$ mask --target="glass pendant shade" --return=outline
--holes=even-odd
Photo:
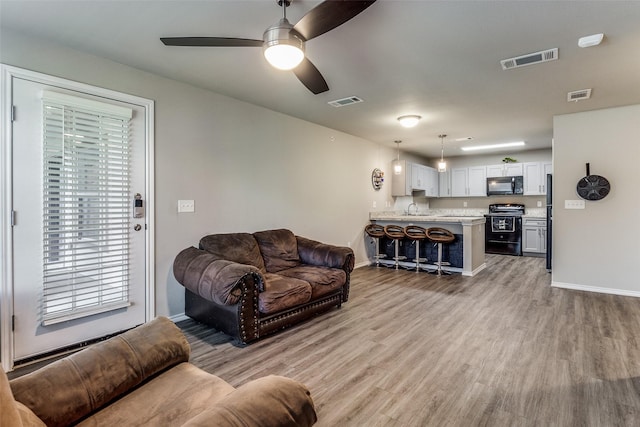
[[[446,163],[442,158],[441,161],[438,162],[438,172],[446,172],[447,163],[446,165]]]
[[[446,172],[446,162],[445,162],[443,157],[444,153],[444,138],[448,135],[444,134],[438,135],[441,140],[441,158],[439,162],[438,163],[438,172]]]
[[[393,161],[393,170],[395,175],[397,175],[401,174],[403,169],[402,164],[399,157],[400,155],[399,148],[399,144],[401,143],[400,139],[393,142],[395,142],[397,146],[397,159]]]

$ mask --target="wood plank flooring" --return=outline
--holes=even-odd
[[[550,288],[550,274],[544,269],[544,259],[487,255],[488,268],[474,277],[442,276],[372,267],[359,268],[353,273],[350,299],[343,307],[281,333],[245,347],[234,346],[227,336],[190,320],[178,323],[192,344],[192,363],[238,386],[269,373],[288,376],[308,385],[318,411],[318,426],[640,426],[640,299]]]

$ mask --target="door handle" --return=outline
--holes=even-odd
[[[136,231],[140,231],[142,227],[141,226],[140,224],[135,224],[134,229]]]

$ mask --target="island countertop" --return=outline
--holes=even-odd
[[[415,215],[407,215],[400,212],[370,212],[369,218],[371,222],[381,223],[383,225],[396,223],[405,225],[414,224],[420,225],[426,228],[432,226],[445,228],[453,233],[462,235],[463,251],[463,266],[460,272],[465,276],[473,276],[486,267],[484,248],[486,218],[483,213],[469,210],[461,212],[438,211]]]

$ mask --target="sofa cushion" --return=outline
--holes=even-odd
[[[223,398],[214,406],[186,423],[184,427],[210,427],[215,419],[215,425],[231,427],[243,427],[247,426],[258,427],[304,427],[313,425],[317,419],[313,402],[307,389],[304,385],[296,381],[283,377],[271,375],[248,382]]]
[[[318,266],[300,265],[277,273],[282,276],[295,278],[303,280],[307,282],[311,285],[312,291],[311,299],[317,298],[343,286],[346,282],[346,272],[342,269]]]
[[[94,344],[79,352],[50,364],[36,371],[10,381],[10,385],[16,400],[24,404],[49,426],[67,426],[86,416],[141,383],[148,378],[177,364],[188,361],[190,350],[189,344],[179,328],[169,319],[161,317],[108,340]]]
[[[284,229],[278,229],[276,230],[268,230],[254,233],[253,235],[257,242],[264,261],[266,271],[270,273],[275,273],[282,270],[296,266],[301,262],[298,254],[297,241],[295,236],[290,230]]]
[[[264,291],[260,293],[258,299],[259,311],[265,314],[272,314],[307,302],[311,299],[312,289],[308,282],[298,279],[290,277],[284,277],[277,274],[269,273],[264,274]]]
[[[234,391],[233,387],[218,377],[208,373],[188,363],[182,363],[154,378],[78,424],[80,426],[128,426],[132,425],[147,426],[174,426],[181,425],[198,414],[213,406],[226,395]],[[210,424],[215,420],[210,419]]]
[[[31,410],[21,403],[15,401],[9,384],[7,376],[2,367],[0,365],[0,426],[23,427],[46,427],[46,424],[35,415]]]
[[[262,272],[266,272],[265,266],[260,249],[256,240],[250,233],[230,233],[228,234],[216,234],[203,237],[200,241],[200,249],[204,249],[212,254],[218,259],[223,259],[243,264],[251,265],[256,267]]]

